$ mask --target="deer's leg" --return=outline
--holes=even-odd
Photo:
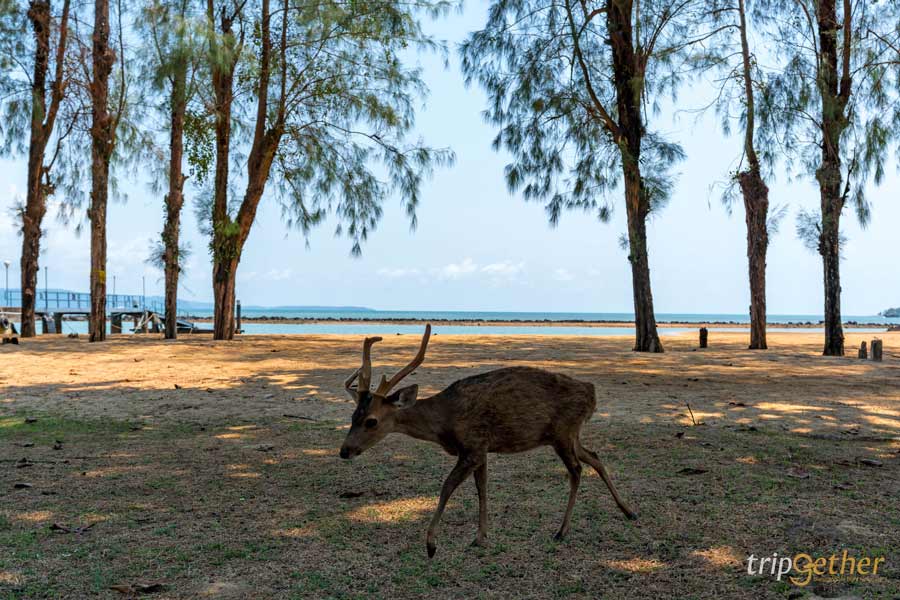
[[[585,448],[579,443],[576,444],[576,450],[578,459],[588,464],[594,468],[606,484],[617,505],[627,518],[631,520],[637,519],[637,514],[621,499],[606,470],[596,453]]]
[[[487,502],[487,463],[486,456],[481,465],[476,468],[474,472],[474,478],[478,493],[479,505],[479,515],[478,532],[475,540],[473,546],[485,546],[486,542],[488,525]]]
[[[571,517],[575,504],[577,492],[580,482],[582,468],[575,451],[574,447],[569,443],[554,445],[555,450],[565,465],[569,472],[570,486],[570,493],[562,525],[555,537],[556,540],[562,540],[569,531]]]
[[[480,464],[480,460],[483,456],[476,456],[470,454],[466,455],[461,455],[457,463],[444,482],[441,492],[437,508],[430,523],[427,533],[426,544],[429,557],[433,557],[436,551],[435,538],[435,534],[448,500],[455,490]]]

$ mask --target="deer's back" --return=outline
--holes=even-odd
[[[452,415],[450,429],[443,444],[451,453],[454,447],[469,448],[486,447],[489,452],[519,452],[577,435],[583,423],[589,419],[596,405],[594,385],[563,375],[529,367],[510,367],[492,371],[459,380],[432,399]]]

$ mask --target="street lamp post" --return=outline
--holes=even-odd
[[[4,304],[6,308],[10,307],[9,294],[9,268],[11,263],[8,259],[3,263],[5,267],[5,285]]]
[[[7,260],[3,263],[5,267],[5,284],[4,303],[5,307],[10,307],[9,296],[9,269],[11,262]]]

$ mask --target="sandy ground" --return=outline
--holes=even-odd
[[[424,365],[408,379],[429,394],[466,375],[512,364],[546,367],[595,383],[598,411],[582,432],[583,443],[599,452],[623,496],[641,512],[638,521],[624,520],[596,475],[585,471],[569,538],[553,542],[568,491],[566,471],[551,449],[489,458],[489,546],[469,548],[475,533],[477,502],[471,481],[461,486],[449,504],[439,535],[437,557],[426,558],[424,536],[441,484],[454,462],[434,446],[400,436],[389,438],[350,463],[336,458],[353,406],[341,392],[342,380],[360,364],[360,336],[247,336],[228,344],[197,337],[169,343],[154,336],[115,336],[105,344],[48,336],[0,347],[0,599],[41,598],[261,599],[322,598],[531,598],[602,599],[900,598],[900,334],[881,334],[886,350],[882,364],[856,360],[856,345],[871,335],[848,334],[846,358],[822,358],[820,333],[771,334],[769,352],[746,351],[746,334],[710,332],[710,349],[697,350],[695,335],[665,336],[665,355],[633,354],[630,337],[434,336]],[[887,557],[877,577],[818,577],[806,588],[746,571],[746,556],[805,552],[821,557],[847,550],[853,556]],[[389,336],[373,350],[375,370],[394,371],[413,355],[418,336]]]
[[[658,355],[632,353],[629,337],[467,336],[434,336],[424,365],[408,381],[419,383],[423,394],[434,393],[461,377],[503,366],[527,365],[556,370],[594,383],[598,391],[597,419],[611,422],[689,422],[688,403],[696,420],[718,425],[745,425],[763,422],[797,433],[900,436],[900,333],[879,334],[886,348],[884,363],[820,357],[821,334],[790,333],[770,334],[769,352],[746,351],[746,334],[712,332],[710,349],[698,350],[693,335],[666,336],[663,341],[668,352]],[[200,422],[294,416],[328,420],[346,418],[353,409],[341,389],[343,379],[359,365],[360,336],[245,336],[229,344],[198,337],[168,342],[157,337],[125,335],[98,346],[77,338],[39,337],[0,349],[0,411],[48,411],[82,417]],[[418,336],[397,334],[374,347],[375,372],[396,370],[414,354]],[[869,335],[849,333],[846,346],[850,354]]]

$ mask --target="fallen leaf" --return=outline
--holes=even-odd
[[[339,497],[342,498],[347,499],[360,497],[364,495],[364,492],[357,492],[350,491],[346,492],[339,493]]]
[[[297,419],[313,421],[316,421],[316,419],[307,416],[299,415],[287,414],[283,414],[283,417]]]
[[[810,473],[798,467],[792,467],[787,471],[787,475],[793,478],[802,479],[810,479]]]
[[[675,433],[675,437],[679,439],[683,438],[685,434],[685,432],[684,431],[680,431]]]
[[[746,407],[746,404],[742,402],[737,402],[731,401],[733,402],[729,402],[729,405],[739,407]]]
[[[875,459],[865,458],[860,458],[859,461],[860,464],[872,467],[883,467],[883,462]]]
[[[14,489],[24,489],[31,488],[34,486],[30,483],[21,482],[13,484]]]
[[[144,584],[138,583],[132,584],[123,584],[111,586],[108,588],[123,594],[149,594],[165,591],[165,585],[161,583]]]
[[[96,525],[96,522],[94,522],[82,527],[71,528],[65,525],[58,523],[53,523],[50,527],[50,531],[57,531],[61,533],[74,533],[79,535],[86,532]]]
[[[33,417],[28,417],[23,421],[27,424],[29,424],[37,422],[38,419]]]
[[[175,385],[174,383],[174,387],[177,391],[178,390],[182,389],[182,386],[176,383]]]
[[[685,467],[678,471],[678,474],[687,475],[696,475],[703,474],[708,472],[708,470],[699,468]]]

